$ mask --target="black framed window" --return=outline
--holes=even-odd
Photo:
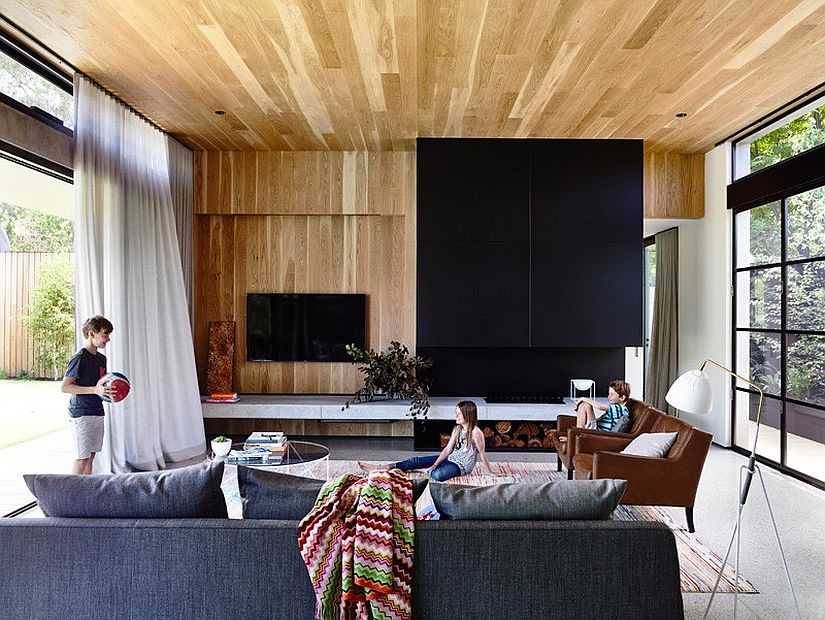
[[[734,370],[764,388],[765,399],[757,453],[764,461],[825,489],[825,180],[809,179],[807,187],[787,182],[793,175],[773,174],[760,180],[761,190],[749,193],[742,186],[729,188],[729,207],[733,207],[733,281]],[[754,435],[758,398],[757,393],[749,388],[736,386],[733,397],[734,445],[744,450],[750,446]],[[764,201],[754,200],[736,205],[737,197],[765,194]],[[825,152],[821,147],[804,157],[818,157],[825,164]],[[787,173],[795,163],[790,160],[782,164]]]
[[[770,121],[752,133],[733,143],[733,179],[740,179],[800,154],[825,143],[825,97],[819,97],[801,103],[788,114],[774,121]]]
[[[0,36],[0,101],[68,134],[72,133],[74,122],[73,84],[70,77],[31,53],[23,46],[13,40]]]

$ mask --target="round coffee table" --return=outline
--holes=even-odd
[[[329,479],[329,460],[330,450],[325,446],[314,442],[294,440],[288,440],[286,448],[282,455],[275,455],[259,460],[252,460],[248,462],[229,460],[225,457],[215,457],[214,453],[210,453],[209,459],[220,458],[225,459],[228,465],[242,465],[250,467],[270,469],[285,474],[307,477]],[[245,442],[233,442],[232,450],[243,450]]]

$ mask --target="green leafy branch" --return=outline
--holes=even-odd
[[[364,374],[364,385],[347,400],[342,410],[347,408],[354,402],[372,401],[376,396],[385,396],[391,399],[411,399],[410,414],[414,420],[420,413],[425,419],[430,406],[428,394],[430,387],[429,380],[420,376],[418,372],[432,367],[432,359],[410,355],[408,347],[393,340],[385,352],[376,351],[372,349],[363,350],[352,344],[345,346],[353,364],[361,364],[358,370]]]

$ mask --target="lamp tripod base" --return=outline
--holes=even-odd
[[[797,618],[801,618],[800,610],[776,523],[762,474],[759,468],[755,463],[755,454],[751,453],[748,465],[743,465],[740,469],[740,498],[736,520],[726,553],[707,606],[703,618],[707,618],[720,583],[722,575],[727,564],[735,540],[736,543],[735,576],[734,585],[734,604],[733,617],[735,620],[737,613],[739,576],[740,545],[741,533],[741,518],[754,474],[757,473],[762,488],[777,545],[783,566],[785,575],[793,600]]]

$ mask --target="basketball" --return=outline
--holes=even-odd
[[[111,388],[113,392],[112,396],[99,396],[104,402],[120,402],[130,393],[130,383],[128,379],[124,374],[117,372],[112,372],[103,376],[100,382],[105,388]]]

